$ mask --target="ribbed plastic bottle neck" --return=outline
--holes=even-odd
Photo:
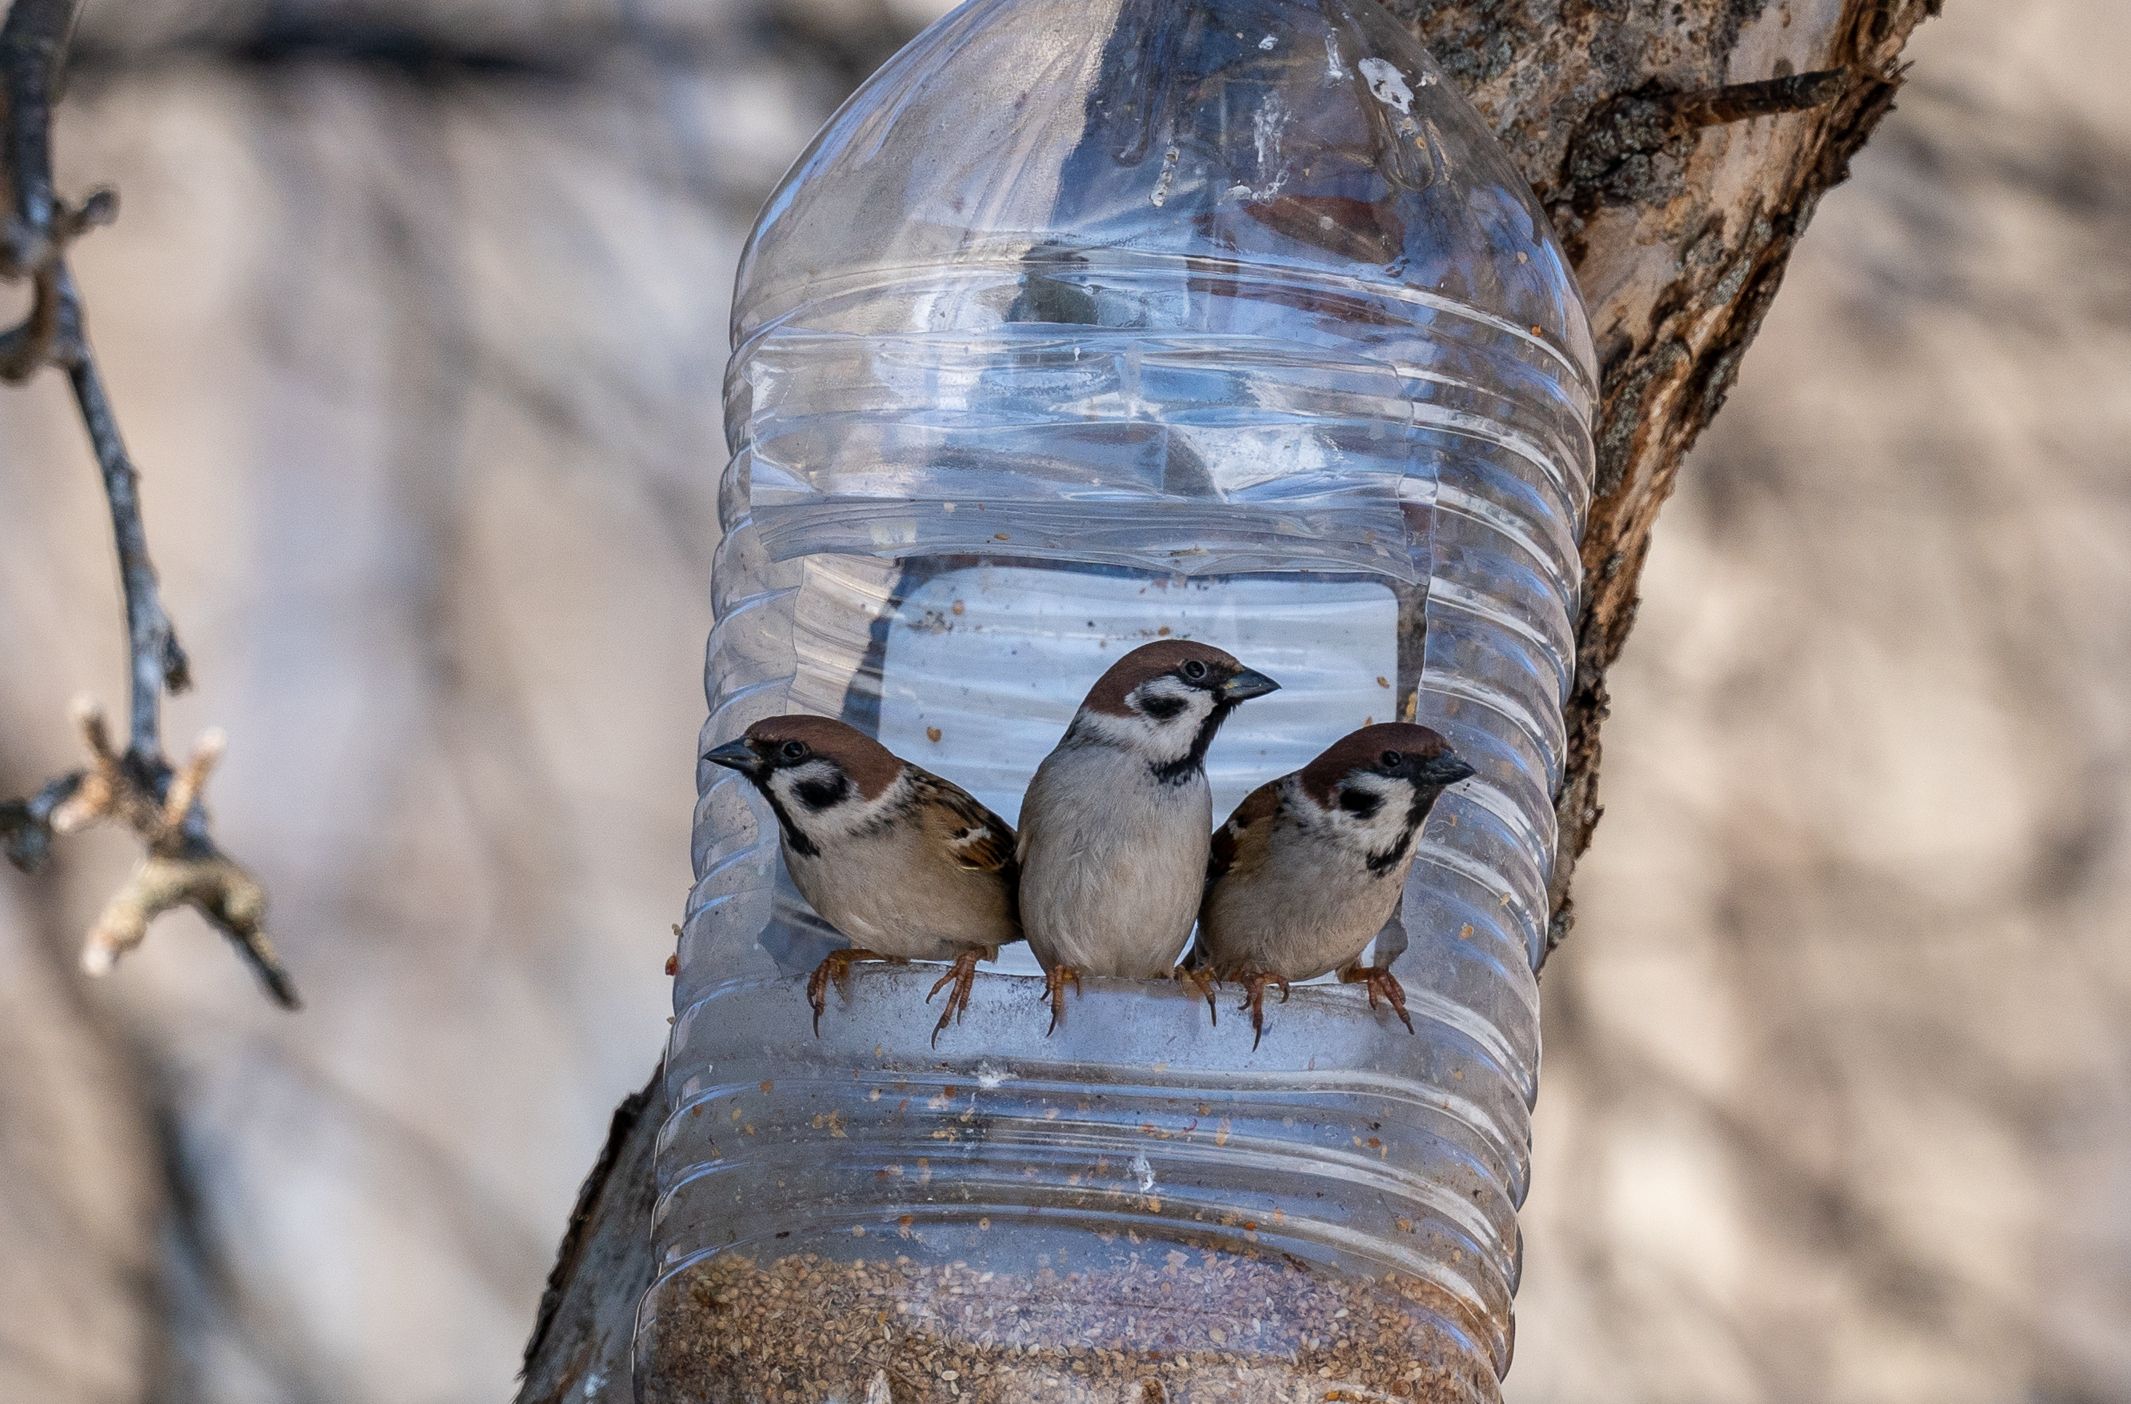
[[[1117,564],[1195,575],[1260,571],[1362,571],[1417,584],[1429,566],[1423,511],[1448,463],[1475,449],[1520,457],[1555,521],[1572,534],[1584,511],[1587,390],[1555,347],[1492,316],[1402,287],[1179,255],[1070,255],[1046,255],[850,274],[813,288],[807,301],[752,333],[732,361],[727,420],[748,507],[774,558],[824,550],[894,555],[980,552]]]

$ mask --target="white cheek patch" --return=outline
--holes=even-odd
[[[1208,694],[1171,676],[1164,675],[1149,680],[1134,689],[1128,698],[1128,703],[1154,720],[1174,719],[1192,708],[1193,699],[1208,700]]]
[[[1335,804],[1330,811],[1330,820],[1337,830],[1359,841],[1366,849],[1381,850],[1403,837],[1414,788],[1404,781],[1364,773],[1351,776],[1341,782],[1343,791],[1359,791],[1375,796],[1380,802],[1374,812],[1365,816]]]
[[[817,838],[844,834],[859,829],[900,802],[908,788],[907,778],[900,778],[878,797],[868,802],[833,763],[817,758],[795,767],[777,769],[769,778],[769,788],[801,831]],[[836,802],[822,809],[811,808],[806,797],[807,790],[836,787],[841,781],[846,793]]]
[[[1142,684],[1128,696],[1127,703],[1135,714],[1129,718],[1104,718],[1123,722],[1140,748],[1165,760],[1188,752],[1216,704],[1210,692],[1165,675]]]
[[[1091,711],[1083,714],[1073,730],[1078,737],[1141,753],[1153,758],[1165,759],[1189,746],[1179,747],[1173,742],[1166,727],[1140,715],[1116,716],[1108,713]]]
[[[1140,745],[1148,735],[1148,729],[1143,719],[1136,716],[1122,717],[1092,710],[1081,714],[1073,729],[1074,733],[1086,739],[1123,747]]]
[[[806,808],[800,797],[801,791],[810,785],[833,784],[839,776],[836,768],[828,762],[817,758],[795,767],[780,767],[771,772],[768,782],[769,788],[783,802],[800,809]]]
[[[1127,696],[1131,714],[1122,716],[1092,710],[1081,714],[1074,731],[1083,738],[1137,751],[1155,761],[1168,761],[1187,754],[1214,703],[1211,694],[1167,676],[1144,683]],[[1145,709],[1151,701],[1154,712],[1170,712],[1165,716],[1152,715]],[[1175,705],[1172,713],[1166,704]]]

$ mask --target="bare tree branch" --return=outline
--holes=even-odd
[[[51,155],[52,111],[79,0],[15,0],[0,28],[0,88],[5,120],[0,132],[9,206],[0,228],[0,277],[30,282],[33,302],[22,323],[0,334],[0,380],[19,384],[49,365],[66,373],[108,500],[121,582],[130,666],[129,735],[123,753],[112,745],[101,711],[89,703],[76,708],[90,764],[52,781],[27,800],[0,802],[0,849],[25,872],[42,864],[53,836],[112,819],[129,826],[147,849],[144,859],[92,928],[81,955],[84,970],[100,975],[142,941],[156,916],[189,904],[232,940],[277,1003],[297,1008],[298,994],[264,934],[264,887],[214,844],[199,796],[223,743],[218,733],[204,739],[184,768],[174,772],[163,752],[161,699],[190,687],[189,664],[162,601],[140,510],[138,480],[86,333],[81,297],[65,258],[74,239],[116,217],[116,195],[99,189],[74,206],[55,193]]]

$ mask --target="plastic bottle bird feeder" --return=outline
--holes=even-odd
[[[1399,916],[1376,941],[1407,989],[1415,1034],[1350,988],[1313,984],[1274,1008],[1263,1044],[1170,983],[1091,980],[1051,1038],[1032,959],[1011,949],[934,1048],[931,967],[861,967],[814,1037],[802,981],[838,938],[809,913],[780,872],[775,821],[737,775],[704,766],[660,1152],[659,1275],[640,1312],[636,1387],[645,1402],[1493,1400],[1508,1362],[1539,1042],[1534,964],[1543,946],[1596,377],[1574,281],[1533,198],[1478,119],[1402,29],[1367,0],[974,0],[920,35],[840,110],[769,202],[743,263],[736,307],[705,749],[789,710],[845,718],[1014,819],[1026,781],[1110,659],[1162,635],[1215,642],[1284,684],[1231,719],[1208,758],[1217,820],[1250,789],[1365,721],[1424,720],[1480,769],[1432,813]]]

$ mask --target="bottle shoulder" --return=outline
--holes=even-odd
[[[1314,293],[1459,307],[1547,343],[1579,374],[1593,379],[1589,334],[1575,282],[1536,199],[1481,120],[1408,33],[1368,0],[1229,0],[1179,6],[1124,0],[975,0],[942,21],[859,90],[798,162],[767,206],[744,258],[735,309],[735,342],[798,316],[851,282],[900,287],[906,329],[950,329],[973,317],[1070,325],[1168,324],[1179,303],[1235,300],[1234,282],[1287,282]],[[949,271],[987,270],[1001,280],[1002,299],[925,297],[921,285]],[[1298,317],[1298,339],[1342,330]],[[1167,305],[1150,290],[1160,284],[1177,295]]]

